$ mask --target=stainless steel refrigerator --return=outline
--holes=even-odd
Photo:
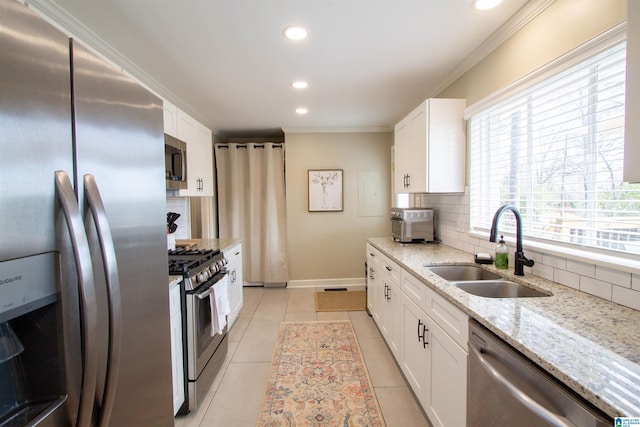
[[[14,0],[0,0],[0,225],[0,425],[25,425],[30,422],[52,425],[173,426],[173,411],[166,239],[166,201],[164,169],[164,145],[161,100]]]

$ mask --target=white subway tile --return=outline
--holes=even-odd
[[[559,269],[566,270],[567,262],[566,258],[554,255],[544,254],[542,256],[542,263],[551,267]]]
[[[595,278],[601,280],[620,286],[631,288],[631,273],[624,272],[600,266],[596,266]]]
[[[552,267],[542,264],[535,263],[531,270],[531,271],[534,275],[545,278],[545,279],[553,281],[554,279],[554,271],[553,267]]]
[[[613,286],[612,294],[612,298],[613,302],[632,308],[636,310],[640,310],[640,291],[636,291],[631,289],[626,288],[617,286]]]
[[[568,271],[576,273],[582,276],[593,278],[595,277],[595,265],[568,259],[567,262],[566,268]]]
[[[474,245],[471,243],[464,243],[463,247],[463,251],[470,253],[474,253],[475,251],[475,245]]]
[[[580,281],[580,290],[598,297],[611,301],[612,297],[612,284],[588,277],[581,276]]]
[[[571,287],[575,289],[580,289],[580,277],[578,274],[574,273],[564,270],[558,269],[554,269],[554,281],[567,286]]]

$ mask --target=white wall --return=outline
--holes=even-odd
[[[339,285],[360,284],[364,283],[364,268],[366,238],[374,236],[390,236],[390,223],[388,218],[390,207],[390,152],[392,132],[378,133],[294,133],[286,135],[286,174],[287,222],[290,286],[298,286],[332,284]],[[308,169],[331,169],[343,169],[344,183],[344,212],[308,212]],[[363,177],[373,175],[380,177],[378,195],[380,204],[378,212],[371,216],[368,208],[363,212],[360,196]]]

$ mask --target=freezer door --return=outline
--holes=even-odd
[[[82,378],[82,367],[77,285],[77,276],[74,264],[72,273],[56,270],[57,263],[47,264],[40,261],[50,258],[31,255],[46,254],[63,259],[73,258],[69,237],[69,231],[60,206],[56,200],[55,171],[60,170],[73,174],[69,45],[68,37],[47,23],[23,5],[13,0],[0,0],[0,144],[2,148],[2,166],[0,170],[0,221],[2,228],[0,235],[0,261],[22,258],[35,260],[36,264],[31,270],[48,269],[44,274],[60,294],[55,313],[63,312],[67,352],[64,357],[64,365],[76,367],[68,371],[62,380],[67,385],[62,392],[68,395],[63,411],[69,424],[75,426]],[[34,322],[34,328],[41,329]]]
[[[0,171],[0,223],[2,227],[0,234],[0,261],[56,250],[54,172],[59,169],[73,173],[70,111],[71,107],[69,69],[68,38],[33,14],[29,9],[13,0],[1,0],[0,5],[0,65],[0,136],[3,162]]]
[[[99,58],[75,40],[72,44],[72,65],[77,176],[80,206],[84,208],[85,220],[95,273],[98,301],[104,302],[99,308],[101,359],[99,364],[98,399],[103,400],[103,386],[106,380],[108,345],[108,309],[104,268],[95,225],[88,209],[84,177],[91,174],[100,193],[113,240],[120,286],[122,333],[120,340],[121,355],[113,410],[110,426],[173,426],[169,298],[167,279],[166,222],[166,192],[165,187],[163,114],[161,101],[134,81]]]

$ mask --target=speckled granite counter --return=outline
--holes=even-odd
[[[484,298],[467,293],[425,269],[423,264],[473,264],[473,255],[443,245],[433,244],[400,244],[389,238],[369,238],[368,242],[469,315],[610,416],[640,416],[640,312],[614,303],[603,300],[530,274],[521,277],[513,275],[513,270],[498,270],[492,265],[482,266],[515,282],[549,291],[553,296],[537,298]]]
[[[178,245],[184,242],[188,242],[191,244],[195,244],[195,248],[206,249],[221,250],[223,253],[230,248],[236,244],[241,243],[241,239],[233,238],[219,238],[215,239],[197,239],[193,240],[183,241],[178,240],[176,243]]]
[[[170,288],[177,284],[184,279],[183,278],[182,276],[171,276],[171,274],[168,278],[169,288]]]

